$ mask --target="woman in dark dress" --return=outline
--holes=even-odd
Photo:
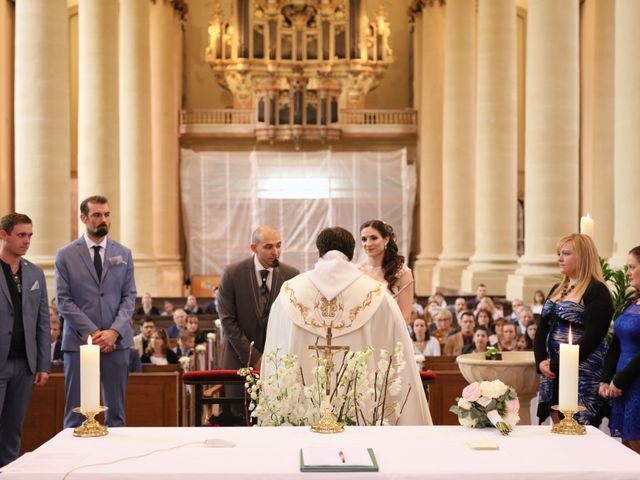
[[[574,418],[581,424],[598,424],[601,418],[601,412],[605,402],[598,392],[604,361],[608,346],[605,339],[613,314],[613,306],[611,296],[603,278],[597,250],[593,241],[589,236],[582,234],[572,234],[562,238],[558,244],[558,262],[563,279],[552,288],[544,304],[541,318],[534,345],[536,364],[542,375],[539,390],[538,416],[542,422],[550,415],[555,423],[559,420],[558,413],[551,410],[551,406],[558,404],[559,347],[561,343],[568,343],[569,330],[571,329],[574,344],[580,345],[579,368],[578,404],[586,407],[586,411],[577,413]]]
[[[627,267],[627,276],[631,285],[636,291],[637,300],[627,306],[623,312],[616,320],[614,326],[614,334],[611,345],[605,361],[605,367],[600,388],[600,393],[603,397],[612,399],[612,409],[610,417],[609,427],[612,435],[622,438],[623,443],[640,454],[640,300],[637,295],[640,290],[640,245],[629,252]]]
[[[169,347],[169,340],[165,330],[163,329],[158,329],[152,333],[149,343],[144,355],[141,358],[141,363],[146,364],[162,365],[175,364],[179,363],[179,360],[175,352],[172,351]]]

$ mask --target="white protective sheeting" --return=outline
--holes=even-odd
[[[187,267],[191,274],[215,275],[221,273],[225,265],[242,259],[248,256],[251,232],[259,225],[273,225],[284,239],[281,260],[304,271],[312,268],[317,258],[315,239],[321,228],[338,225],[350,230],[356,238],[357,253],[360,245],[358,228],[365,220],[380,219],[394,226],[401,254],[408,255],[411,242],[412,220],[416,186],[415,166],[408,164],[406,149],[389,152],[334,152],[327,150],[312,152],[274,152],[252,151],[235,152],[195,151],[183,149],[181,153],[181,193],[187,249]]]

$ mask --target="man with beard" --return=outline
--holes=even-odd
[[[271,306],[284,282],[300,273],[297,269],[279,262],[281,250],[281,236],[272,226],[261,226],[252,233],[250,248],[254,254],[249,258],[227,266],[222,274],[217,294],[219,318],[222,324],[223,342],[222,368],[235,370],[249,365],[259,369],[266,335],[267,323]],[[212,420],[221,425],[235,425],[243,423],[240,415],[242,410],[233,405],[230,410],[223,407],[221,415]],[[225,388],[225,396],[239,398],[243,397],[243,387],[228,384]]]
[[[134,309],[136,297],[133,262],[130,250],[107,237],[110,225],[110,211],[107,199],[101,196],[91,196],[80,204],[80,219],[85,224],[86,232],[82,237],[57,251],[55,263],[56,301],[60,314],[65,318],[62,345],[64,360],[66,400],[64,423],[65,428],[78,426],[84,418],[72,409],[80,406],[80,361],[79,348],[91,335],[92,343],[100,347],[100,377],[103,402],[108,409],[105,416],[106,425],[113,427],[125,425],[125,394],[128,376],[129,348],[134,345],[130,322]]]
[[[218,291],[218,307],[224,335],[224,352],[221,366],[225,369],[237,369],[249,365],[259,368],[266,334],[267,322],[271,305],[277,296],[283,283],[299,273],[297,269],[278,262],[281,251],[281,236],[272,226],[261,226],[253,232],[250,247],[254,255],[249,258],[226,267],[222,275]],[[253,341],[253,348],[249,348]]]

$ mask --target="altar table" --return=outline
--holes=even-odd
[[[311,433],[307,427],[151,428],[111,428],[108,436],[95,438],[73,438],[71,429],[64,430],[35,451],[26,454],[2,470],[0,480],[66,479],[76,480],[247,479],[354,479],[503,480],[570,480],[636,480],[640,478],[640,456],[593,427],[588,427],[587,436],[569,436],[551,434],[549,426],[518,426],[510,436],[503,437],[494,429],[472,429],[456,426],[440,426],[428,427],[406,426],[402,427],[348,427],[344,433],[329,435]],[[380,473],[300,473],[299,468],[299,449],[304,446],[360,446],[373,448],[380,467]],[[470,440],[487,440],[497,443],[500,450],[486,451],[473,450],[465,444]],[[206,439],[222,439],[235,443],[234,448],[207,448],[204,444]]]

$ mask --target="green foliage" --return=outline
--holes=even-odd
[[[605,281],[611,293],[614,307],[614,312],[613,319],[615,320],[622,312],[626,306],[636,298],[635,290],[631,286],[627,277],[627,266],[625,265],[622,269],[616,270],[612,269],[604,258],[600,258],[600,262],[602,269]]]

